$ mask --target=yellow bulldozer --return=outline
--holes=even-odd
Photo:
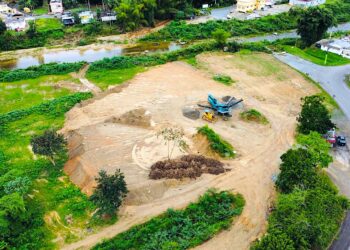
[[[202,114],[202,119],[209,122],[213,123],[217,121],[219,119],[216,116],[213,111],[209,110],[205,110],[203,116]]]

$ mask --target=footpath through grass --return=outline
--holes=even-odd
[[[328,53],[328,57],[326,65],[325,63],[325,59],[327,52],[317,48],[310,48],[302,49],[298,48],[298,47],[285,45],[283,48],[285,51],[289,53],[297,56],[314,63],[323,66],[338,66],[348,64],[350,63],[350,59],[345,58],[339,55],[329,52]]]
[[[234,195],[228,192],[218,192],[210,190],[201,197],[196,203],[192,203],[183,210],[178,210],[168,209],[165,213],[150,220],[143,224],[135,226],[111,239],[97,245],[92,249],[97,250],[108,250],[116,249],[120,250],[139,249],[187,249],[192,248],[208,240],[221,231],[230,227],[234,218],[242,213],[245,202],[241,195]]]

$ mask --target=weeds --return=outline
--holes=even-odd
[[[251,121],[263,124],[265,125],[269,123],[268,119],[258,111],[255,109],[251,109],[240,113],[241,120],[242,119],[246,121]]]

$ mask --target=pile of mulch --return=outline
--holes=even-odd
[[[199,155],[186,155],[174,160],[159,161],[151,166],[151,170],[149,175],[150,179],[160,179],[164,178],[171,179],[194,178],[200,177],[204,173],[216,175],[220,174],[225,172],[224,164],[217,160]]]

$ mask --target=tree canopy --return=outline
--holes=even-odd
[[[301,37],[304,46],[309,46],[318,41],[322,39],[328,28],[336,24],[336,20],[332,12],[328,9],[321,7],[312,7],[308,8],[304,11],[301,11],[297,23],[297,32]]]
[[[7,29],[6,25],[0,18],[0,35],[4,34]]]
[[[321,134],[325,134],[328,130],[333,128],[336,126],[331,120],[331,116],[324,103],[325,98],[317,95],[309,96],[302,98],[302,109],[297,119],[298,123],[299,121],[298,127],[298,131],[304,134],[308,134],[312,131],[315,131]]]
[[[107,175],[106,171],[101,170],[98,177],[96,178],[97,186],[93,194],[89,199],[94,202],[99,209],[97,214],[101,215],[105,214],[113,216],[121,205],[124,198],[125,198],[128,191],[126,185],[126,183],[124,179],[124,175],[119,171],[121,170],[116,170],[115,174],[111,175]]]

